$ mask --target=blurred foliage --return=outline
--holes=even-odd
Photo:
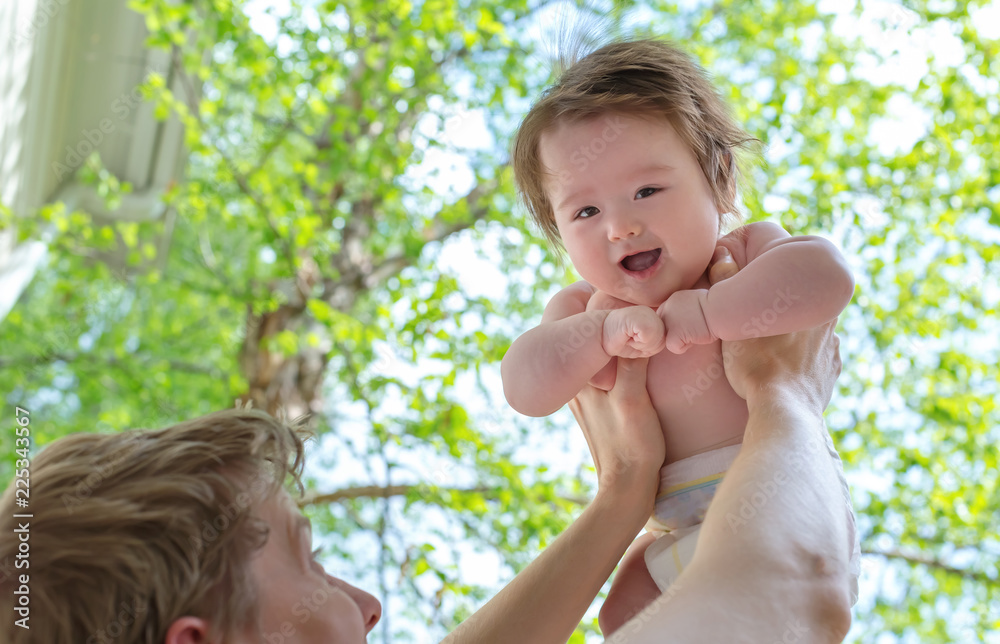
[[[17,223],[22,239],[51,234],[49,263],[0,327],[0,371],[8,404],[31,409],[38,447],[70,432],[159,426],[232,405],[238,397],[270,409],[313,414],[319,439],[308,506],[334,572],[379,592],[388,609],[374,641],[426,641],[441,636],[499,588],[492,580],[463,572],[470,558],[508,579],[564,528],[590,490],[584,463],[554,463],[568,433],[566,417],[530,422],[504,410],[495,369],[510,340],[536,320],[551,289],[570,279],[517,208],[505,161],[510,133],[551,74],[544,43],[556,42],[553,6],[518,0],[292,2],[287,13],[226,1],[133,0],[132,7],[146,16],[150,46],[167,50],[182,71],[183,93],[155,74],[144,85],[160,116],[181,118],[190,155],[184,179],[169,190],[165,217],[151,222],[112,222],[54,204]],[[1000,41],[982,34],[977,2],[850,3],[831,14],[806,1],[620,3],[607,24],[625,36],[666,35],[683,44],[708,67],[750,131],[770,146],[743,196],[752,219],[777,219],[793,232],[825,234],[839,243],[854,265],[857,295],[842,319],[844,375],[828,419],[853,485],[866,560],[851,641],[1000,642],[997,444],[1000,440],[997,301],[1000,260],[1000,117]],[[470,286],[478,278],[449,252],[469,249],[508,277],[504,293],[488,295]],[[122,187],[93,160],[77,175],[113,203]],[[13,444],[5,438],[1,474],[9,481]],[[587,622],[573,641],[593,640],[596,624]],[[466,139],[478,128],[490,142],[479,147]],[[440,163],[457,157],[467,172]]]

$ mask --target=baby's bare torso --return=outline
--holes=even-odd
[[[665,350],[649,358],[647,374],[647,390],[664,432],[666,450],[665,465],[716,448],[741,443],[748,417],[746,402],[733,391],[725,375],[720,340],[711,344],[691,346],[686,352],[677,355]],[[588,302],[587,310],[620,308],[632,305],[597,291]],[[612,359],[592,380],[590,384],[608,391],[614,384],[617,357]]]

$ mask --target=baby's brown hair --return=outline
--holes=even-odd
[[[531,217],[553,243],[561,244],[552,208],[545,191],[546,170],[541,163],[538,148],[542,135],[561,121],[573,122],[615,112],[642,117],[666,117],[693,152],[707,180],[721,215],[737,223],[740,219],[736,201],[743,165],[742,152],[760,141],[749,135],[736,121],[704,70],[686,52],[659,40],[637,40],[606,45],[570,65],[555,84],[546,90],[524,118],[514,138],[512,160],[515,181]]]

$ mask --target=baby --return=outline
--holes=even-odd
[[[647,389],[664,431],[666,457],[649,532],[636,540],[623,558],[598,620],[606,636],[666,589],[690,560],[701,521],[719,482],[739,450],[748,417],[746,403],[733,391],[724,375],[720,341],[782,334],[820,325],[836,318],[853,297],[853,277],[838,250],[824,238],[793,236],[774,223],[752,223],[722,236],[726,216],[737,221],[738,153],[754,141],[735,121],[703,71],[686,54],[660,41],[638,41],[607,45],[573,64],[531,109],[518,130],[513,147],[514,175],[532,217],[555,243],[561,242],[582,279],[553,296],[539,325],[513,342],[501,365],[505,396],[513,408],[532,417],[550,414],[572,399],[587,384],[606,390],[614,385],[617,358],[649,357]],[[716,253],[730,253],[740,272],[710,287],[707,271]],[[857,540],[851,515],[852,589],[856,600]]]

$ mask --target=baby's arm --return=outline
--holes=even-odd
[[[531,416],[543,416],[553,413],[573,398],[612,357],[647,357],[662,350],[664,335],[663,323],[652,309],[636,306],[614,310],[586,310],[587,303],[595,289],[586,282],[577,282],[558,293],[547,305],[540,325],[526,332],[513,343],[502,360],[501,371],[505,396],[512,407],[520,413]]]
[[[782,227],[772,223],[760,222],[745,226],[743,236],[730,234],[719,243],[730,248],[735,258],[744,257],[746,264],[738,274],[707,289],[682,291],[673,294],[658,310],[667,328],[667,349],[680,353],[691,344],[707,343],[719,339],[728,341],[785,334],[818,326],[836,318],[850,301],[854,290],[854,280],[844,258],[832,243],[820,237],[810,236],[791,237]]]

